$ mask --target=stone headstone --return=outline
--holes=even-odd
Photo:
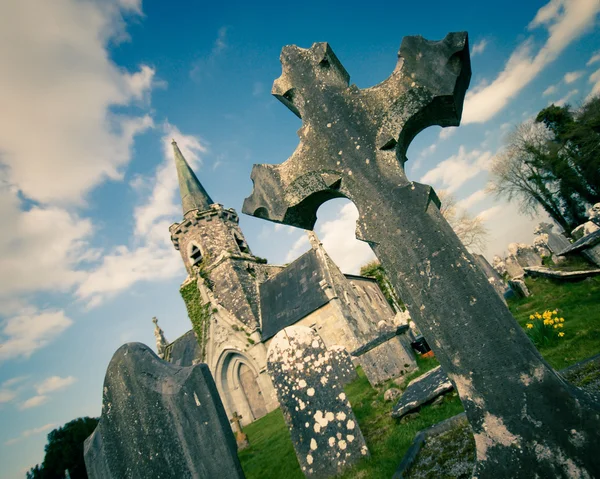
[[[508,281],[509,285],[513,291],[517,296],[522,298],[530,296],[530,292],[527,287],[523,279],[517,278]]]
[[[524,276],[525,272],[514,255],[508,255],[504,261],[504,265],[509,278],[520,278]]]
[[[342,387],[358,378],[358,376],[350,355],[343,345],[334,345],[329,348],[332,357],[334,370],[338,380],[342,383]]]
[[[394,407],[392,413],[392,417],[396,418],[400,418],[441,395],[453,389],[453,385],[440,366],[438,366],[419,377],[411,381],[397,403]]]
[[[510,253],[516,260],[521,267],[534,266],[539,266],[542,264],[542,260],[539,254],[535,250],[532,246],[526,244],[520,243],[512,243],[507,247]]]
[[[396,68],[386,80],[366,90],[350,84],[350,76],[327,43],[316,43],[309,49],[287,46],[281,53],[282,75],[273,84],[273,94],[302,120],[299,146],[284,163],[255,165],[251,173],[255,190],[244,202],[244,213],[305,229],[314,229],[319,206],[331,198],[349,197],[358,209],[357,238],[368,242],[388,275],[388,279],[423,332],[442,367],[455,384],[475,436],[478,460],[474,474],[478,477],[519,477],[526,469],[529,476],[549,477],[566,476],[567,464],[574,464],[580,476],[600,476],[600,454],[595,453],[600,439],[599,405],[564,383],[543,359],[474,261],[440,211],[440,200],[430,186],[409,180],[404,168],[408,146],[419,132],[432,125],[458,126],[471,74],[467,33],[455,32],[436,42],[417,36],[403,38]],[[581,442],[564,432],[573,430]]]
[[[540,237],[545,241],[548,248],[554,256],[559,253],[570,245],[569,240],[564,236],[553,231],[554,225],[549,223],[542,222],[535,229],[534,233]],[[527,266],[537,266],[532,264],[530,265],[524,265]]]
[[[325,478],[337,475],[369,453],[358,424],[340,381],[336,377],[335,365],[332,353],[328,351],[319,335],[310,328],[302,326],[290,326],[279,332],[272,340],[267,355],[267,367],[275,388],[301,469],[306,477]]]
[[[145,344],[129,343],[118,349],[110,363],[105,377],[101,419],[96,429],[84,443],[84,456],[88,476],[92,479],[159,478],[245,478],[237,456],[236,441],[209,369],[205,364],[183,368],[161,360]]]

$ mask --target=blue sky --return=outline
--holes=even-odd
[[[472,2],[353,2],[252,3],[244,2],[167,2],[156,0],[7,0],[0,7],[0,103],[2,107],[0,135],[0,417],[0,461],[2,478],[24,477],[24,471],[42,460],[47,431],[78,416],[99,416],[104,372],[113,353],[123,342],[138,341],[154,346],[152,317],[157,315],[168,339],[174,339],[190,327],[177,289],[186,276],[180,258],[169,242],[168,226],[182,218],[169,142],[174,137],[214,200],[238,211],[251,190],[250,171],[253,163],[282,163],[296,148],[300,120],[270,95],[271,84],[280,74],[279,52],[286,43],[308,48],[314,42],[327,41],[361,89],[381,82],[392,72],[402,36],[418,34],[440,40],[449,31],[467,30],[470,36],[473,76],[461,127],[442,130],[435,126],[419,134],[408,151],[407,176],[452,192],[473,215],[482,215],[491,233],[485,255],[501,254],[511,241],[530,242],[537,219],[518,214],[518,207],[484,195],[488,166],[509,130],[553,101],[578,104],[593,92],[600,93],[599,0]],[[328,251],[346,272],[354,272],[371,257],[369,248],[353,239],[355,207],[339,199],[322,206],[316,228]],[[240,221],[252,251],[274,263],[287,262],[309,248],[304,232],[243,216]]]

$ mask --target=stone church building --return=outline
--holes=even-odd
[[[372,385],[408,373],[417,367],[406,332],[407,326],[394,324],[395,313],[375,280],[359,276],[343,274],[328,255],[313,232],[308,233],[312,248],[287,266],[271,265],[253,254],[244,237],[236,211],[214,202],[204,189],[173,140],[173,147],[183,209],[183,220],[170,226],[171,239],[176,249],[180,251],[188,276],[180,288],[194,329],[168,344],[161,329],[156,325],[157,346],[161,357],[184,367],[201,361],[209,365],[229,418],[236,412],[242,416],[242,424],[248,424],[280,406],[266,368],[266,358],[271,339],[284,328],[291,325],[304,325],[312,328],[320,335],[327,347],[362,367]]]

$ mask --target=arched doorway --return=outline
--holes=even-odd
[[[243,417],[242,423],[247,424],[263,416],[268,412],[263,392],[260,385],[257,369],[251,360],[238,350],[228,350],[223,353],[217,365],[217,372],[215,376],[219,392],[230,417],[235,411]]]
[[[239,382],[243,391],[251,411],[255,419],[259,418],[265,415],[267,411],[263,396],[257,381],[257,378],[254,372],[247,364],[241,362],[239,367],[238,374]]]

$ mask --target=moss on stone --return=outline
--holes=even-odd
[[[210,323],[210,319],[212,316],[212,308],[210,303],[203,303],[198,287],[197,280],[193,280],[186,284],[180,289],[180,293],[185,303],[188,314],[200,348],[200,357],[203,362],[205,358],[206,346],[208,338],[208,330]]]

